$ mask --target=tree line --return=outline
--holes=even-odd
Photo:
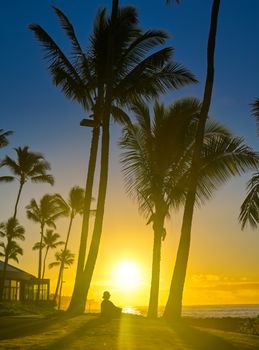
[[[40,285],[45,275],[48,254],[50,250],[62,246],[62,250],[55,252],[55,262],[49,263],[49,268],[59,265],[59,271],[53,300],[57,300],[63,271],[65,267],[72,265],[74,261],[74,255],[68,248],[69,239],[74,218],[77,214],[81,215],[83,211],[84,195],[84,190],[78,186],[71,187],[67,201],[59,193],[51,194],[45,194],[38,202],[33,198],[26,207],[26,214],[28,219],[39,225],[39,241],[35,243],[32,249],[39,251],[38,262],[38,284],[36,300],[40,300]],[[44,156],[40,153],[30,151],[28,146],[14,148],[16,155],[16,159],[6,156],[0,163],[0,167],[6,167],[10,171],[12,175],[4,176],[0,176],[0,182],[11,182],[17,180],[19,184],[18,194],[15,202],[13,215],[5,222],[0,223],[0,235],[3,239],[0,244],[1,250],[0,255],[4,258],[3,275],[0,286],[0,300],[4,299],[4,288],[6,277],[7,268],[9,260],[14,260],[19,263],[18,255],[23,255],[23,250],[17,242],[19,240],[25,240],[25,230],[23,226],[19,224],[17,217],[19,203],[24,186],[29,180],[34,183],[47,183],[54,186],[54,177],[48,172],[51,168],[49,163],[45,160]],[[56,220],[62,217],[68,217],[69,220],[65,243],[60,240],[60,234],[56,232]],[[7,137],[13,133],[9,131],[5,132],[1,129],[0,136],[0,144],[2,148],[9,143]]]

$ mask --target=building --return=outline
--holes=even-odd
[[[50,279],[42,279],[39,283],[36,277],[18,268],[8,264],[6,272],[4,285],[3,296],[2,300],[9,301],[13,301],[32,302],[36,300],[37,296],[38,286],[40,287],[39,300],[42,301],[49,301]],[[4,262],[0,261],[0,284],[3,279]]]

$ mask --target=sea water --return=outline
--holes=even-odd
[[[250,305],[246,304],[243,305],[239,304],[237,305],[220,305],[186,306],[183,307],[183,316],[188,317],[203,318],[214,317],[212,318],[235,317],[245,318],[252,317],[257,317],[259,314],[259,304],[254,304]],[[147,312],[147,307],[134,307],[128,306],[122,309],[124,313],[146,316]],[[159,307],[159,316],[162,316],[165,307]]]

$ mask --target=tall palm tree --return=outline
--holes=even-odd
[[[124,129],[124,133],[120,143],[123,150],[122,157],[123,169],[128,192],[138,200],[139,208],[148,218],[148,223],[152,222],[154,234],[152,270],[152,275],[148,315],[153,318],[157,316],[158,304],[161,246],[166,234],[164,223],[172,208],[175,208],[184,203],[187,190],[187,181],[190,170],[190,164],[201,105],[197,99],[190,98],[179,100],[166,109],[162,104],[155,103],[153,122],[148,107],[143,104],[137,104],[133,109],[137,119],[137,124]],[[237,174],[247,167],[253,166],[256,161],[256,154],[243,143],[242,139],[232,137],[229,131],[215,122],[210,121],[206,124],[197,192],[197,200],[202,201],[210,197],[212,192],[232,175]],[[221,175],[224,168],[224,176]]]
[[[47,229],[46,232],[43,237],[42,248],[42,249],[45,248],[45,253],[43,261],[42,277],[40,278],[44,279],[46,264],[47,257],[50,249],[56,249],[58,246],[66,244],[65,243],[65,242],[58,240],[60,239],[60,235],[53,230],[49,229]],[[40,249],[40,242],[38,242],[33,246],[33,250],[36,250]]]
[[[44,235],[44,231],[46,226],[56,229],[55,221],[59,218],[63,216],[68,216],[67,209],[60,205],[60,201],[58,195],[52,195],[46,194],[41,198],[38,204],[35,199],[32,199],[29,204],[26,208],[27,217],[34,222],[40,224],[40,235],[39,250],[38,273],[38,280],[39,282],[37,296],[37,300],[39,300],[40,282],[42,275],[42,254]]]
[[[88,170],[84,213],[76,278],[74,290],[69,310],[83,312],[85,306],[85,302],[97,256],[102,229],[108,174],[109,144],[109,131],[111,115],[117,122],[129,122],[121,108],[129,105],[131,101],[142,97],[149,98],[164,92],[171,88],[178,88],[195,80],[191,73],[178,64],[171,62],[172,48],[165,48],[155,51],[157,47],[165,42],[167,35],[161,31],[151,31],[143,32],[138,26],[138,19],[135,9],[131,7],[118,8],[118,1],[113,1],[113,10],[110,18],[104,8],[98,11],[88,50],[84,53],[75,35],[73,27],[66,16],[59,10],[54,8],[72,44],[72,62],[67,57],[54,41],[40,26],[35,24],[30,26],[43,45],[50,63],[49,69],[56,85],[60,86],[68,97],[77,101],[86,109],[92,109],[93,115],[93,120],[84,120],[82,125],[93,126],[93,133]],[[102,130],[101,163],[99,189],[95,222],[90,250],[86,264],[86,246],[88,234],[90,209],[100,126]]]
[[[241,206],[239,218],[241,224],[242,230],[249,223],[252,228],[257,228],[259,221],[259,172],[257,171],[247,183],[247,194],[245,199]],[[259,99],[255,99],[252,104],[252,115],[255,117],[257,126],[257,134],[259,137]]]
[[[176,262],[170,288],[169,296],[163,316],[169,321],[176,321],[180,319],[182,307],[182,299],[189,255],[191,231],[193,214],[196,194],[198,183],[198,178],[205,126],[207,117],[209,112],[212,94],[214,78],[214,55],[217,30],[218,16],[220,4],[220,0],[213,0],[211,15],[210,27],[207,50],[207,73],[205,86],[199,121],[197,129],[195,144],[193,152],[191,169],[189,178],[188,191],[185,204],[181,232],[181,236],[177,254]]]
[[[67,203],[61,196],[60,199],[64,204],[64,206],[66,206],[69,213],[70,217],[67,234],[65,242],[65,245],[63,250],[66,251],[67,249],[68,244],[72,227],[73,221],[76,215],[78,214],[82,215],[84,210],[84,201],[85,193],[84,189],[78,186],[73,186],[75,187],[72,187],[69,193],[69,197]],[[56,300],[58,293],[60,285],[62,275],[64,267],[64,266],[61,262],[60,266],[57,283],[54,295],[54,300]]]
[[[24,235],[25,231],[23,226],[19,225],[17,219],[11,218],[5,223],[0,223],[0,236],[6,238],[6,243],[2,242],[0,243],[0,247],[2,247],[3,251],[0,255],[4,257],[3,276],[0,285],[0,300],[2,300],[3,296],[4,287],[6,276],[7,265],[9,260],[12,259],[18,262],[17,255],[22,255],[23,251],[21,247],[17,244],[16,240],[23,240],[25,239]]]
[[[5,131],[2,129],[0,129],[0,148],[2,148],[8,145],[9,143],[8,138],[6,138],[14,133],[11,131]]]
[[[9,181],[19,180],[19,188],[17,197],[15,205],[13,217],[16,218],[18,205],[23,187],[26,182],[30,179],[33,183],[48,183],[52,185],[54,184],[54,177],[46,172],[50,169],[50,164],[46,161],[44,157],[41,153],[31,152],[28,146],[24,146],[23,148],[19,147],[14,149],[16,153],[17,161],[7,156],[0,163],[0,167],[7,167],[11,172],[14,176],[1,176],[0,181],[11,182]]]

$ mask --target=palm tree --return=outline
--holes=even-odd
[[[74,254],[70,252],[71,251],[67,249],[65,250],[61,250],[60,252],[56,252],[55,255],[56,261],[49,264],[49,267],[50,269],[54,267],[59,266],[62,264],[65,266],[63,267],[69,267],[73,264],[74,260]]]
[[[70,214],[69,213],[70,217],[68,228],[65,244],[64,249],[62,250],[66,251],[67,249],[71,231],[73,221],[76,215],[78,214],[82,215],[83,214],[84,206],[84,200],[85,194],[84,189],[78,186],[73,186],[75,187],[72,187],[69,193],[69,197],[67,203],[61,196],[60,199],[64,204],[67,208],[67,210]],[[62,275],[64,267],[64,266],[61,262],[60,266],[57,283],[54,296],[54,300],[56,300],[58,293]],[[93,210],[92,213],[94,212]]]
[[[172,48],[165,48],[155,51],[157,46],[164,43],[167,36],[163,31],[151,31],[143,32],[138,26],[138,19],[135,9],[131,7],[118,8],[118,1],[113,1],[113,9],[111,17],[108,16],[105,9],[99,10],[95,23],[93,34],[90,39],[90,44],[88,52],[83,52],[75,35],[73,27],[65,15],[59,10],[54,8],[61,21],[62,26],[72,43],[73,50],[72,61],[70,61],[53,40],[39,25],[30,26],[43,45],[50,63],[49,68],[56,85],[60,86],[68,97],[77,101],[86,109],[92,109],[93,115],[93,120],[83,120],[82,125],[93,126],[93,133],[88,170],[84,213],[75,287],[69,310],[83,312],[86,298],[97,256],[102,229],[108,174],[109,144],[109,130],[111,115],[117,122],[129,122],[121,108],[129,105],[131,101],[142,97],[149,98],[164,92],[171,88],[178,88],[195,80],[191,73],[178,64],[171,62]],[[100,126],[102,130],[101,163],[99,189],[95,222],[90,250],[86,264],[86,246],[88,234],[90,209]]]
[[[241,224],[242,230],[249,223],[252,228],[257,228],[259,221],[259,172],[257,171],[247,183],[247,195],[244,201],[241,206],[239,218]],[[259,137],[259,99],[255,99],[252,105],[252,115],[255,117],[257,126],[257,133]]]
[[[152,222],[154,234],[152,270],[152,275],[148,316],[153,318],[157,316],[159,287],[161,248],[162,241],[165,237],[166,233],[164,226],[165,218],[169,215],[172,208],[176,208],[184,203],[187,190],[187,181],[189,176],[191,159],[201,105],[197,99],[190,98],[179,100],[167,108],[156,102],[154,106],[154,117],[152,122],[148,106],[141,104],[136,104],[133,110],[136,114],[137,124],[124,129],[124,133],[120,143],[123,150],[122,157],[123,169],[128,192],[138,200],[140,211],[144,213],[148,219],[148,223]],[[232,175],[241,173],[246,167],[253,166],[256,162],[256,154],[243,143],[242,139],[232,137],[230,132],[222,126],[209,120],[206,125],[197,192],[196,200],[203,201],[211,196],[212,192]],[[221,175],[224,168],[224,176]]]
[[[0,129],[0,148],[2,148],[8,145],[9,143],[8,139],[6,138],[9,136],[13,134],[13,132],[11,131],[5,131],[2,129]]]
[[[180,319],[182,307],[182,299],[188,260],[189,254],[192,223],[193,214],[198,181],[201,154],[204,136],[206,120],[209,112],[212,94],[214,78],[214,55],[215,47],[220,0],[213,0],[211,16],[210,27],[207,50],[207,73],[205,86],[199,121],[197,129],[195,144],[193,152],[191,169],[189,178],[188,191],[185,204],[181,232],[181,236],[177,254],[176,262],[170,288],[169,296],[163,316],[169,321],[176,321]]]
[[[43,266],[42,277],[40,278],[44,279],[46,263],[47,256],[50,249],[56,249],[58,246],[63,245],[66,243],[62,241],[59,241],[60,235],[52,230],[51,229],[47,229],[46,232],[43,237],[42,248],[42,249],[45,248],[45,253],[43,261]],[[40,249],[40,242],[38,242],[33,246],[33,250],[37,250]]]
[[[38,280],[39,282],[37,296],[37,300],[39,300],[39,295],[40,287],[39,289],[40,282],[42,275],[42,253],[44,238],[44,231],[46,226],[56,229],[55,221],[59,218],[63,216],[68,216],[67,209],[60,205],[60,201],[58,195],[52,195],[46,194],[41,198],[38,204],[35,199],[31,200],[29,205],[26,206],[26,211],[28,219],[29,219],[36,223],[40,224],[40,234],[39,251],[38,274]]]
[[[25,231],[23,226],[19,225],[18,221],[14,218],[10,218],[6,223],[0,223],[0,236],[6,238],[6,243],[2,242],[1,241],[0,246],[3,250],[0,255],[0,256],[4,257],[3,275],[0,286],[0,300],[2,300],[6,276],[6,273],[8,262],[10,259],[14,260],[18,262],[17,255],[22,255],[23,251],[21,247],[17,244],[16,240],[23,240],[25,239],[24,235]]]
[[[5,167],[9,168],[13,176],[1,176],[0,181],[10,182],[15,180],[15,179],[19,181],[19,188],[17,197],[15,205],[13,217],[16,218],[18,205],[22,190],[24,185],[29,179],[35,183],[48,183],[52,185],[54,184],[54,177],[46,172],[50,169],[50,164],[46,161],[41,153],[31,152],[27,146],[22,147],[14,148],[17,156],[17,161],[7,156],[0,163],[0,167]]]
[[[196,122],[199,109],[199,103],[193,99],[179,101],[167,108],[163,105],[156,102],[153,109],[154,118],[152,122],[149,107],[143,103],[135,104],[133,111],[136,116],[137,123],[132,126],[124,128],[123,136],[120,141],[120,146],[124,151],[122,154],[122,162],[127,191],[132,196],[138,200],[140,210],[147,218],[149,223],[153,224],[154,239],[153,244],[152,275],[148,313],[148,317],[157,318],[159,287],[160,265],[161,253],[161,246],[162,242],[165,238],[166,232],[164,226],[165,219],[169,214],[171,206],[178,206],[183,199],[184,191],[176,188],[177,180],[179,176],[185,169],[183,159],[179,167],[180,160],[187,148],[187,144],[186,139],[188,135],[190,122],[196,117]]]
[[[55,292],[54,300],[58,299],[56,293],[59,293],[59,298],[58,309],[60,309],[61,293],[62,293],[63,277],[64,269],[70,267],[74,262],[74,254],[73,254],[69,251],[71,250],[65,249],[58,252],[57,251],[55,255],[56,261],[49,264],[49,268],[54,268],[52,267],[58,266],[60,267],[59,272],[59,274],[61,270],[61,275],[57,277],[60,278],[60,282],[58,284],[57,282],[58,291]]]
[[[84,189],[78,186],[73,186],[75,187],[72,187],[69,193],[68,201],[66,201],[59,195],[60,200],[63,205],[66,209],[69,214],[68,214],[70,217],[67,234],[65,244],[64,251],[65,249],[66,251],[69,240],[72,226],[74,218],[78,214],[82,215],[84,210],[84,203],[85,193]]]

